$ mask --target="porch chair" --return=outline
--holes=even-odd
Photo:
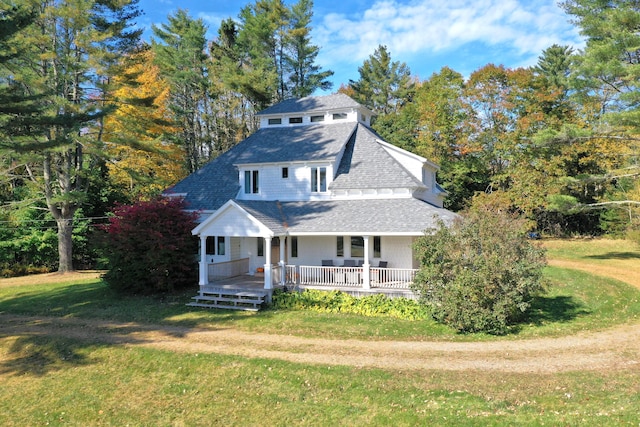
[[[344,267],[356,267],[356,260],[346,259],[348,260],[344,260],[343,268]]]
[[[377,280],[379,283],[383,283],[387,281],[386,274],[387,273],[383,270],[378,270],[380,269],[387,268],[389,262],[385,261],[379,261],[378,266],[379,269],[374,270],[376,277],[377,275]]]
[[[323,269],[322,270],[322,282],[324,283],[333,282],[334,277],[333,276],[333,271],[327,272]],[[322,267],[333,267],[334,265],[333,260],[322,260],[321,263]]]

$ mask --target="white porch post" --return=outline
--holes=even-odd
[[[206,256],[206,242],[207,236],[203,235],[200,235],[200,251],[199,274],[199,285],[201,286],[209,284],[208,279],[208,266]]]
[[[286,275],[285,250],[285,238],[283,235],[281,238],[280,236],[279,249],[279,256],[280,258],[279,263],[281,275],[279,279],[281,285],[284,286],[285,284],[286,279]]]
[[[265,254],[264,277],[264,289],[272,289],[271,270],[271,245],[272,237],[265,237]]]
[[[370,289],[370,273],[369,250],[369,236],[363,236],[364,250],[363,276],[363,289]]]

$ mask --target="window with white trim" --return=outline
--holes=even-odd
[[[361,236],[351,236],[351,257],[364,257],[364,238]]]
[[[259,170],[253,170],[251,171],[245,171],[244,174],[245,179],[244,184],[244,194],[255,194],[259,193]]]
[[[225,236],[207,236],[206,241],[206,255],[215,255],[224,256],[226,252],[225,240]]]
[[[381,237],[379,236],[374,236],[373,241],[373,246],[374,258],[380,258],[381,256]]]
[[[297,258],[298,256],[298,237],[296,236],[291,236],[291,257],[293,258]]]
[[[311,192],[315,193],[322,192],[327,192],[327,174],[326,167],[318,167],[320,168],[313,167],[311,170]]]
[[[342,236],[337,236],[336,243],[337,247],[336,248],[336,253],[337,257],[344,257],[344,237]]]

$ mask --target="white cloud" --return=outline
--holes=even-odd
[[[581,43],[577,32],[568,22],[568,16],[551,0],[379,0],[367,9],[356,14],[327,14],[315,25],[313,42],[321,46],[321,57],[317,60],[326,68],[343,67],[352,63],[354,71],[374,52],[378,45],[386,45],[391,53],[394,60],[406,61],[412,71],[420,73],[412,63],[404,59],[451,53],[454,57],[458,51],[471,44],[485,46],[492,49],[498,47],[504,52],[504,59],[499,62],[511,67],[532,64],[543,50],[554,43],[577,46]]]

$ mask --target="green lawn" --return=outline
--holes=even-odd
[[[426,425],[565,425],[638,426],[640,384],[637,365],[614,370],[540,374],[473,371],[404,371],[290,363],[284,361],[209,354],[186,354],[125,345],[108,345],[97,341],[24,334],[16,336],[0,335],[0,426],[66,425],[170,426],[219,425],[296,425],[403,426]],[[4,286],[0,279],[0,314],[95,319],[148,324],[211,328],[227,327],[257,332],[341,339],[388,340],[516,340],[534,337],[565,336],[579,331],[600,329],[624,323],[638,323],[640,312],[640,290],[619,281],[572,270],[549,266],[545,273],[550,282],[549,292],[537,301],[529,322],[507,337],[461,336],[431,322],[304,312],[266,310],[255,314],[191,309],[184,305],[195,290],[166,298],[121,298],[111,292],[98,278],[41,285]]]

